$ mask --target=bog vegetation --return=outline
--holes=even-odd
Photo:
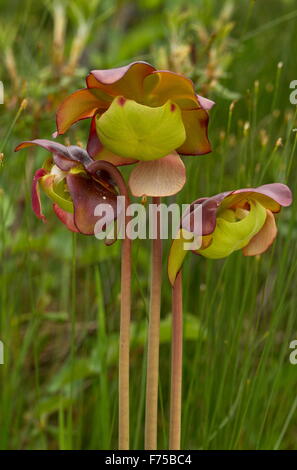
[[[4,345],[4,365],[0,365],[0,449],[108,449],[117,447],[117,381],[120,243],[107,247],[99,240],[67,232],[51,213],[49,200],[44,202],[49,222],[45,225],[35,218],[31,209],[30,188],[33,171],[41,166],[45,158],[44,150],[35,148],[16,154],[12,151],[20,141],[41,137],[50,139],[53,132],[55,110],[63,98],[84,85],[84,78],[89,70],[117,67],[142,58],[160,69],[169,69],[189,76],[201,94],[217,102],[212,110],[209,130],[213,151],[210,155],[185,158],[188,185],[171,201],[182,204],[226,190],[280,181],[295,190],[297,175],[296,154],[297,132],[296,106],[290,102],[290,83],[296,78],[297,9],[294,1],[212,0],[121,0],[24,1],[0,0],[0,79],[4,85],[4,103],[0,107],[0,254],[0,339]],[[192,449],[296,449],[297,368],[289,362],[290,342],[297,338],[296,296],[297,240],[297,201],[279,215],[279,235],[273,247],[263,256],[244,259],[239,252],[217,263],[192,255],[184,266],[184,341],[182,447]],[[149,242],[136,239],[133,249],[133,293],[131,355],[131,448],[143,448],[149,265]],[[171,301],[165,263],[162,298],[159,410],[159,449],[167,446],[168,438]],[[88,123],[73,128],[59,141],[85,146]],[[164,256],[168,255],[169,243],[164,243]]]

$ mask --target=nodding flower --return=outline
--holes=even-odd
[[[120,68],[91,71],[86,79],[87,87],[73,93],[64,100],[57,111],[57,135],[65,133],[72,124],[82,119],[91,118],[91,123],[87,149],[91,157],[97,160],[111,161],[116,166],[136,163],[130,175],[129,184],[133,196],[169,196],[181,190],[186,180],[185,167],[179,155],[202,155],[211,151],[207,133],[209,116],[208,112],[215,103],[196,94],[192,81],[184,76],[167,70],[157,70],[150,64],[139,61]]]
[[[211,197],[199,199],[193,202],[182,218],[178,236],[173,242],[170,250],[168,266],[169,281],[173,284],[186,256],[185,244],[198,237],[200,247],[191,251],[197,254],[213,259],[225,258],[235,251],[241,250],[245,256],[252,256],[259,255],[267,250],[276,238],[277,230],[275,219],[275,214],[280,212],[282,206],[289,206],[292,202],[292,193],[286,185],[279,183],[273,183],[260,186],[256,188],[247,188],[221,193]],[[194,223],[195,217],[200,212],[198,223]]]
[[[94,235],[94,228],[96,223],[100,218],[94,216],[95,207],[101,204],[108,204],[112,206],[114,215],[116,214],[117,200],[117,190],[114,182],[107,171],[93,171],[94,161],[89,155],[87,151],[77,146],[65,146],[59,143],[48,140],[37,139],[32,141],[26,141],[17,146],[16,151],[34,145],[39,146],[49,151],[53,155],[44,164],[42,168],[38,169],[35,173],[32,184],[32,208],[39,219],[46,221],[42,208],[39,187],[52,200],[54,212],[69,230],[87,235]]]

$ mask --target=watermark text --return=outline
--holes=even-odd
[[[97,239],[102,240],[109,240],[129,238],[130,240],[141,239],[156,239],[159,233],[161,239],[183,239],[183,250],[197,250],[201,247],[202,237],[202,206],[197,204],[193,206],[188,204],[179,205],[175,203],[169,205],[163,204],[149,204],[145,207],[143,204],[133,203],[125,207],[125,196],[118,196],[117,199],[116,209],[110,204],[99,204],[95,207],[94,216],[99,218],[94,227],[94,234]],[[183,222],[181,227],[181,219]]]

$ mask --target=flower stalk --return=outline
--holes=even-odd
[[[180,450],[181,430],[181,410],[182,388],[182,366],[183,344],[183,329],[182,314],[183,310],[182,299],[182,273],[179,271],[172,289],[172,313],[173,317],[172,322],[172,345],[171,368],[171,384],[170,407],[170,421],[169,444],[169,450]]]
[[[129,442],[130,430],[129,425],[130,421],[129,416],[129,386],[130,364],[130,354],[129,350],[130,344],[130,330],[131,308],[131,241],[126,232],[126,228],[130,218],[127,214],[127,208],[130,202],[128,190],[125,182],[119,170],[110,163],[103,161],[97,161],[88,168],[92,174],[99,170],[108,172],[111,177],[117,186],[121,195],[125,197],[125,235],[122,242],[121,261],[121,301],[120,324],[119,364],[119,450],[129,450]]]
[[[151,283],[150,306],[149,319],[148,342],[147,369],[146,400],[145,429],[145,450],[151,450],[157,449],[157,429],[158,397],[159,358],[160,322],[161,296],[162,270],[162,251],[161,228],[161,219],[160,212],[156,211],[156,236],[152,242],[151,275]],[[160,197],[153,197],[153,203],[158,208],[160,204]]]
[[[129,428],[129,374],[130,360],[129,356],[130,334],[131,300],[131,241],[126,236],[122,243],[121,266],[121,294],[120,335],[119,358],[119,450],[129,450],[129,437],[130,433]]]

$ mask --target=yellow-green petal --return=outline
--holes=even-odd
[[[180,109],[176,104],[169,100],[162,106],[158,107],[151,107],[140,104],[132,100],[128,100],[123,97],[116,97],[106,112],[96,118],[96,124],[97,134],[103,145],[105,147],[112,152],[125,158],[132,158],[145,161],[154,160],[164,157],[180,146],[185,140],[186,135]]]
[[[207,248],[196,251],[207,258],[217,259],[226,257],[234,251],[238,250],[246,246],[255,234],[257,234],[264,224],[266,219],[266,209],[258,201],[250,201],[250,210],[246,216],[242,220],[231,222],[229,212],[224,215],[224,211],[218,216],[215,230],[213,234],[213,239],[211,245]]]
[[[185,257],[188,252],[184,247],[184,244],[193,241],[194,237],[193,235],[191,239],[191,234],[185,230],[181,229],[178,234],[177,238],[173,240],[170,250],[168,261],[168,276],[171,284],[173,285],[176,277],[178,273],[182,266]]]

